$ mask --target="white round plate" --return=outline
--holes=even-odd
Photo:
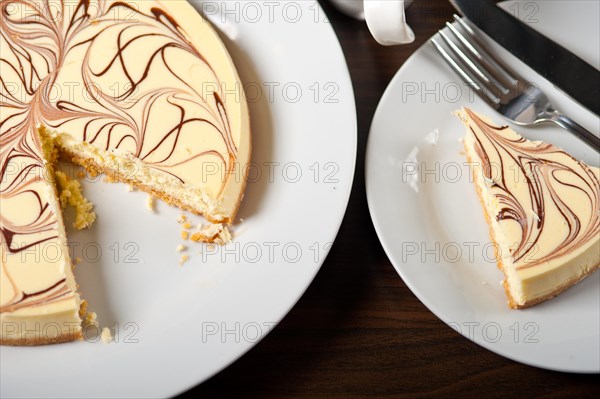
[[[503,118],[473,94],[442,60],[429,43],[425,43],[403,66],[390,84],[380,103],[371,128],[366,158],[366,184],[369,207],[376,230],[386,252],[399,274],[414,293],[430,310],[451,327],[476,343],[505,357],[527,364],[555,370],[577,372],[600,372],[600,273],[596,273],[554,299],[525,310],[509,310],[500,282],[503,278],[501,271],[497,269],[486,222],[469,174],[460,138],[464,136],[464,127],[451,112],[465,106],[487,115],[498,123],[507,123]],[[598,68],[600,61],[599,2],[578,1],[533,2],[502,4],[508,10],[547,36],[570,49]],[[600,130],[600,120],[567,97],[496,44],[493,52],[527,79],[538,83],[557,107],[597,134]],[[529,129],[512,126],[526,137],[556,143],[576,157],[596,166],[600,164],[599,156],[566,132],[552,126]]]
[[[84,259],[76,268],[76,276],[90,309],[98,314],[100,326],[112,327],[116,342],[104,344],[89,334],[87,341],[39,347],[0,347],[0,397],[170,397],[203,381],[236,360],[260,340],[284,317],[310,284],[334,241],[345,211],[353,179],[356,149],[356,118],[354,97],[347,67],[338,40],[317,1],[281,3],[267,2],[205,2],[194,3],[217,27],[231,53],[246,89],[252,117],[253,155],[248,187],[238,218],[243,221],[234,227],[234,243],[221,247],[183,242],[180,236],[182,226],[176,222],[181,211],[158,202],[156,215],[145,209],[146,193],[128,192],[125,185],[86,180],[83,187],[87,197],[95,203],[98,220],[89,232],[68,231],[74,256]],[[180,268],[177,245],[187,244],[190,260]]]

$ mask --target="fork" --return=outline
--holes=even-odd
[[[485,101],[503,116],[519,125],[528,126],[546,122],[552,122],[573,134],[600,153],[600,138],[554,108],[547,97],[536,84],[526,81],[495,58],[491,54],[482,42],[477,39],[475,32],[466,18],[461,18],[455,14],[454,18],[459,28],[450,23],[445,23],[454,40],[441,29],[438,33],[451,52],[448,52],[435,38],[431,39],[432,44],[451,68]]]

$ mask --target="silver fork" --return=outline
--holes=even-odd
[[[455,40],[441,30],[438,33],[449,49],[449,53],[434,37],[431,42],[447,63],[479,96],[506,118],[519,125],[529,126],[545,122],[552,122],[573,134],[600,153],[600,138],[595,135],[568,117],[556,110],[552,105],[545,94],[534,84],[526,81],[508,68],[492,56],[483,43],[477,40],[476,33],[467,20],[454,15],[459,29],[449,22],[445,23]]]

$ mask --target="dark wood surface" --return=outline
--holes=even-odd
[[[378,102],[391,78],[410,55],[451,18],[453,10],[447,1],[416,1],[406,12],[417,38],[413,44],[391,48],[380,47],[370,35],[365,24],[340,15],[326,3],[322,2],[343,47],[354,85],[358,117],[358,152],[355,179],[347,212],[335,244],[315,280],[295,307],[269,335],[238,361],[214,377],[190,392],[201,397],[225,396],[248,397],[335,397],[345,398],[367,396],[430,397],[466,396],[471,397],[595,397],[600,394],[600,386],[596,381],[597,375],[581,375],[553,372],[523,365],[504,358],[478,346],[457,333],[432,314],[413,294],[399,277],[382,249],[370,220],[365,193],[364,164],[366,146],[370,124]]]

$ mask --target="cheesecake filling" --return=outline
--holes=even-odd
[[[466,108],[458,114],[467,128],[464,144],[490,226],[492,238],[497,245],[497,259],[506,276],[506,284],[515,307],[523,307],[555,295],[597,269],[600,263],[600,170],[578,161],[557,147],[546,143],[528,141],[506,126],[496,126],[487,119]]]

